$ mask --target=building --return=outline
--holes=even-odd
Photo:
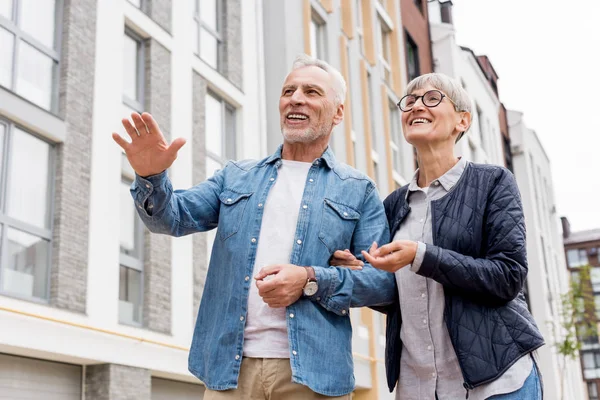
[[[264,79],[260,3],[235,0],[174,1],[170,0],[78,0],[47,2],[12,0],[0,5],[0,137],[2,141],[0,303],[0,392],[6,398],[83,399],[201,399],[204,387],[187,372],[187,358],[196,311],[201,297],[207,257],[207,235],[174,239],[145,231],[135,213],[128,189],[133,173],[109,134],[120,129],[120,121],[130,110],[151,112],[169,137],[181,136],[189,140],[169,173],[175,187],[184,188],[203,180],[229,158],[258,158],[266,154]]]
[[[556,352],[554,345],[560,338],[560,328],[558,324],[560,313],[560,296],[568,290],[569,278],[565,271],[565,264],[561,238],[559,233],[554,194],[550,161],[535,131],[527,127],[523,119],[523,113],[515,111],[507,110],[507,117],[510,139],[514,172],[521,194],[527,230],[528,280],[528,297],[530,309],[545,340],[546,345],[537,350],[539,365],[544,381],[545,388],[544,393],[547,399],[561,399],[561,387],[564,387],[565,398],[574,399],[584,398],[580,372],[578,366],[578,360],[567,360],[564,370],[561,366],[563,362]],[[561,386],[561,376],[565,375]]]
[[[476,56],[472,50],[466,47],[460,46],[456,43],[455,28],[452,22],[452,5],[450,1],[445,2],[435,1],[429,3],[429,16],[431,27],[431,37],[434,71],[443,73],[454,78],[459,81],[472,98],[472,122],[471,127],[465,136],[457,145],[457,154],[465,157],[474,162],[506,165],[500,119],[501,105],[498,95],[497,82],[498,76],[487,56]]]
[[[563,236],[564,248],[569,272],[572,276],[576,275],[581,267],[587,265],[591,266],[590,275],[590,286],[592,290],[594,303],[594,310],[597,318],[600,314],[600,229],[596,229],[576,232],[572,232],[569,221],[566,217],[562,217]],[[586,384],[589,400],[596,400],[600,398],[600,343],[598,339],[598,334],[584,339],[580,355],[583,374],[583,378]]]

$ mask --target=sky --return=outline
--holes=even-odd
[[[600,228],[600,0],[453,0],[453,17],[458,45],[469,47],[478,55],[488,55],[499,77],[499,95],[506,108],[524,112],[525,124],[537,133],[550,159],[558,215],[569,218],[572,231]]]

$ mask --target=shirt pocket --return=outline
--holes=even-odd
[[[243,220],[244,212],[249,199],[253,193],[241,193],[233,191],[229,189],[225,189],[219,196],[221,204],[219,217],[218,230],[220,239],[224,241],[238,232]]]
[[[337,250],[343,250],[350,247],[353,234],[357,223],[360,217],[360,213],[352,207],[327,199],[324,199],[319,237],[321,241],[327,248],[331,254]]]

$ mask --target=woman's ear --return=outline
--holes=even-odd
[[[467,131],[469,128],[471,124],[472,118],[471,113],[466,111],[464,111],[459,113],[460,118],[455,128],[458,131],[463,133]]]

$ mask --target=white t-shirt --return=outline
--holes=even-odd
[[[283,160],[278,170],[278,176],[269,193],[265,203],[254,268],[254,274],[258,273],[262,267],[275,264],[289,264],[292,252],[300,206],[308,173],[312,163]],[[270,308],[259,295],[255,283],[251,285],[248,301],[248,310],[244,335],[243,355],[247,357],[262,358],[290,358],[287,330],[286,308]]]

